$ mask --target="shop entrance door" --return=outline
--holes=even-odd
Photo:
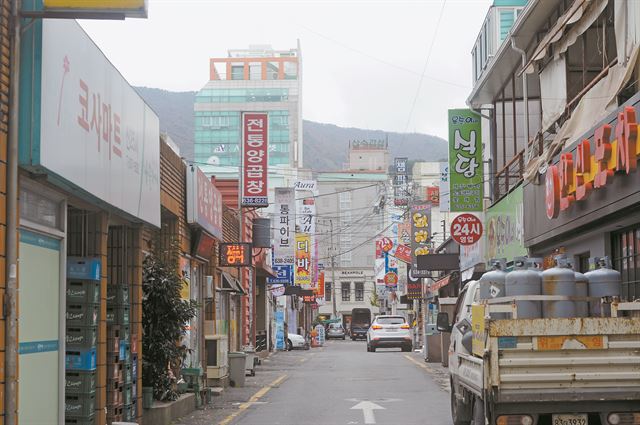
[[[20,233],[19,251],[20,255],[19,268],[20,285],[19,308],[19,362],[20,372],[19,395],[19,425],[29,425],[54,424],[59,422],[59,362],[61,354],[59,341],[60,305],[60,286],[61,240],[22,229]]]

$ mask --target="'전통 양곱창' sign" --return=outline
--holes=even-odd
[[[268,201],[267,174],[268,168],[268,113],[244,113],[242,116],[243,127],[242,174],[242,198],[241,202],[242,206],[259,207],[268,207]]]
[[[450,212],[460,212],[483,211],[483,170],[481,124],[480,116],[468,109],[449,110],[448,116],[449,132],[449,162]]]

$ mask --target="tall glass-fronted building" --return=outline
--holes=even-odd
[[[269,165],[271,171],[298,169],[302,162],[301,71],[300,48],[288,50],[275,50],[268,46],[258,45],[245,50],[229,50],[227,58],[214,58],[210,60],[210,81],[198,92],[194,106],[195,120],[195,161],[199,164],[208,164],[202,168],[221,177],[237,177],[237,168],[240,164],[241,112],[269,112]],[[280,171],[280,176],[287,172]]]

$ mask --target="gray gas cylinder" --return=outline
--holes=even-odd
[[[579,272],[575,271],[576,296],[581,297],[589,297],[589,292],[588,287],[589,283],[588,278],[583,274]],[[589,303],[586,301],[575,301],[576,316],[581,318],[585,317],[589,317]]]
[[[589,297],[619,297],[621,289],[621,274],[617,271],[612,269],[608,257],[603,257],[597,260],[598,269],[585,273],[585,275],[588,280]],[[601,309],[601,303],[596,301],[589,302],[590,310],[590,316],[595,317],[599,317],[603,315],[608,318],[611,314],[610,305],[606,304]]]
[[[507,273],[503,270],[506,268],[506,259],[494,259],[489,262],[491,270],[483,274],[479,281],[479,299],[491,299],[505,296],[505,281]],[[490,316],[495,319],[502,319],[507,318],[507,313],[494,313]]]
[[[505,290],[506,296],[529,295],[541,295],[541,275],[535,270],[529,269],[526,257],[516,257],[514,260],[514,270],[507,274],[505,282]],[[541,301],[517,301],[517,315],[518,319],[531,318],[542,318]]]
[[[556,266],[550,269],[546,270],[542,273],[542,290],[544,295],[576,296],[576,292],[575,275],[573,270],[569,268],[566,257],[559,255],[556,259]],[[576,317],[576,307],[574,301],[543,301],[542,308],[544,318],[567,318]]]

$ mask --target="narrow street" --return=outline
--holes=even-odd
[[[209,408],[192,414],[178,422],[179,425],[202,425],[206,424],[235,425],[318,425],[361,424],[446,425],[450,424],[448,384],[444,369],[439,365],[425,364],[418,353],[404,353],[396,349],[381,349],[374,353],[367,353],[364,341],[348,341],[329,341],[324,347],[305,351],[280,352],[267,359],[257,370],[255,378],[247,377],[247,386],[243,388],[227,388],[221,397],[216,397]]]

